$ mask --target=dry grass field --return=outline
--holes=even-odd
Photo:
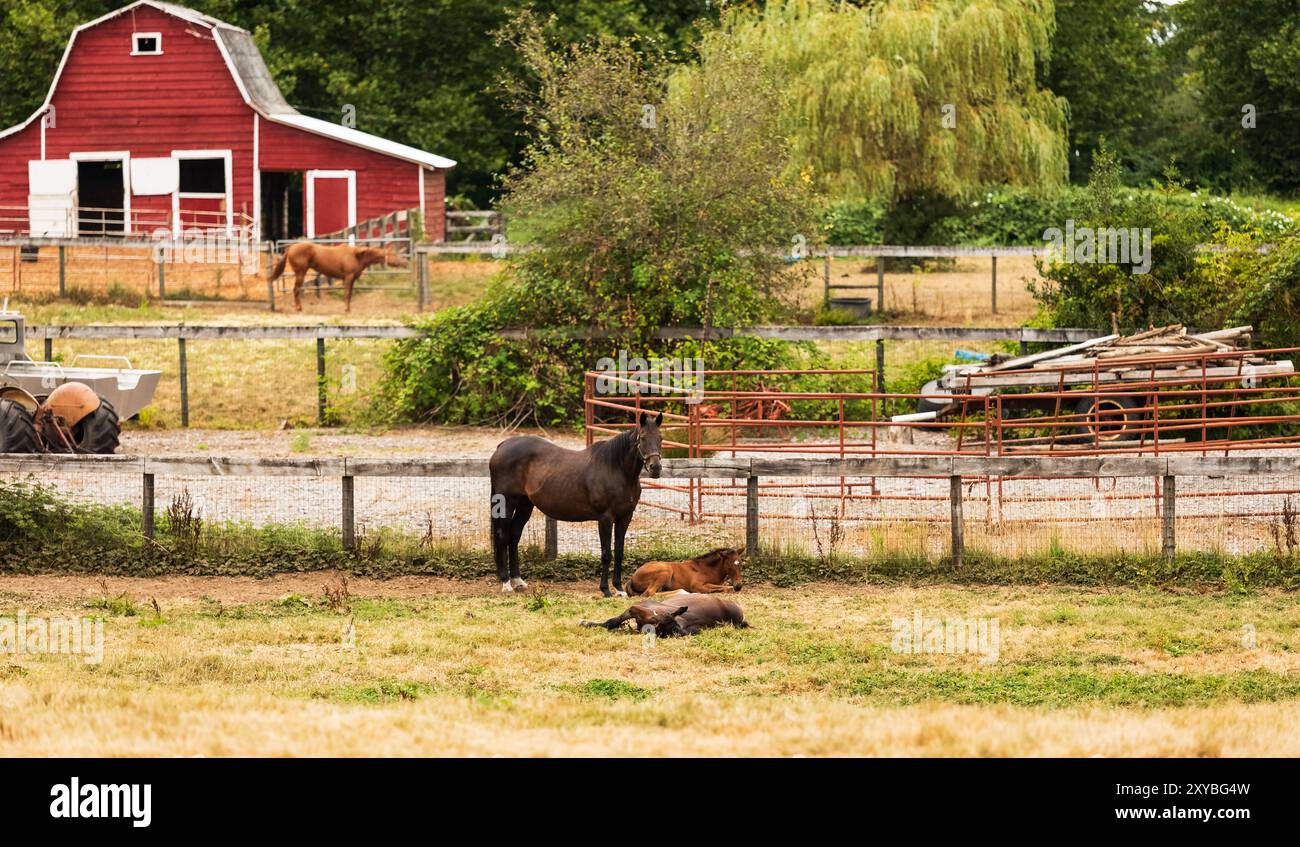
[[[1045,587],[749,586],[739,595],[753,628],[712,630],[694,638],[649,642],[636,634],[579,628],[577,620],[615,614],[626,601],[597,599],[592,585],[540,585],[532,596],[500,596],[489,585],[416,577],[379,581],[353,579],[340,599],[338,576],[309,573],[264,579],[180,577],[154,580],[0,576],[0,616],[103,616],[106,625],[102,665],[66,655],[0,655],[0,755],[656,755],[669,748],[677,755],[1283,756],[1300,754],[1300,610],[1287,594],[1179,594],[1140,590],[1095,591]],[[996,661],[981,663],[979,655],[895,653],[892,622],[918,613],[928,617],[996,620],[1000,633]]]
[[[1027,282],[1039,279],[1032,257],[1003,257],[998,260],[998,312],[994,314],[991,307],[991,260],[987,258],[961,259],[951,266],[938,269],[923,269],[919,259],[916,266],[906,271],[891,270],[885,274],[884,311],[890,315],[889,323],[927,325],[1016,326],[1035,315],[1036,305],[1027,288]],[[869,258],[840,258],[832,261],[832,284],[869,286],[862,291],[835,291],[838,296],[864,296],[876,301],[876,261]],[[822,266],[819,259],[810,270],[808,282],[800,293],[799,301],[808,307],[821,304],[824,293]]]

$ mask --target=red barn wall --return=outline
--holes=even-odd
[[[341,141],[262,119],[260,125],[260,163],[263,171],[356,170],[357,222],[398,210],[418,207],[420,203],[419,188],[419,165],[354,146]]]
[[[173,150],[232,150],[233,211],[252,216],[255,210],[253,145],[255,112],[243,100],[209,30],[144,6],[78,33],[52,101],[56,111],[56,126],[46,130],[46,159],[64,159],[74,152],[128,150],[133,158],[170,156]],[[357,171],[357,221],[420,205],[419,165],[263,119],[258,128],[262,170],[348,169]],[[40,119],[24,130],[0,141],[0,206],[26,207],[28,191],[27,160],[40,158]],[[428,235],[441,238],[444,228],[445,172],[428,168],[424,175]],[[163,55],[131,56],[133,32],[161,32]],[[166,215],[170,213],[171,196],[131,197],[132,211],[147,209]],[[5,213],[0,210],[0,229],[6,228]]]
[[[134,10],[79,33],[52,100],[56,110],[56,127],[46,129],[46,159],[68,158],[71,152],[129,150],[133,158],[169,156],[174,149],[228,149],[232,151],[233,210],[253,215],[253,113],[243,100],[210,32],[146,6]],[[161,32],[163,54],[158,56],[131,56],[133,32]],[[170,211],[171,196],[132,197],[132,207]]]

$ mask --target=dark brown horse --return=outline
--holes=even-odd
[[[301,291],[308,270],[315,270],[321,275],[342,280],[345,288],[345,311],[349,312],[353,287],[357,279],[372,265],[381,264],[385,266],[406,267],[406,260],[396,253],[392,244],[383,248],[362,246],[344,245],[325,246],[308,241],[300,241],[290,246],[277,262],[270,278],[271,282],[277,279],[285,272],[286,265],[293,270],[295,277],[293,292],[295,309],[301,311]]]
[[[582,450],[565,449],[537,436],[516,436],[500,443],[490,460],[492,543],[498,578],[504,593],[528,588],[520,576],[517,546],[534,507],[558,521],[574,522],[597,521],[601,547],[601,593],[624,596],[621,577],[625,534],[641,494],[639,479],[643,468],[648,468],[651,477],[658,478],[661,471],[662,413],[653,420],[643,412],[636,427]],[[614,592],[610,591],[611,534],[613,538]]]
[[[729,580],[734,591],[740,591],[743,586],[740,565],[744,547],[738,549],[720,548],[689,560],[671,562],[661,561],[648,562],[639,567],[629,579],[628,590],[630,594],[647,596],[664,591],[681,590],[698,593],[714,593],[730,590],[723,582]]]
[[[611,630],[619,629],[629,620],[634,621],[637,629],[642,631],[647,626],[653,626],[658,637],[670,637],[696,634],[703,629],[728,623],[738,628],[748,628],[742,608],[733,601],[707,594],[684,593],[667,597],[663,602],[651,599],[640,601],[621,614],[602,622],[584,620],[579,622],[582,626],[601,627]]]

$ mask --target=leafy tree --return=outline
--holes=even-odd
[[[1054,21],[1051,2],[1042,0],[893,0],[859,6],[822,0],[773,0],[761,11],[745,7],[726,17],[726,31],[741,49],[755,50],[778,77],[782,96],[777,102],[794,146],[793,169],[807,169],[816,185],[836,199],[884,199],[896,205],[929,198],[939,203],[970,195],[987,186],[1009,184],[1050,188],[1063,183],[1067,175],[1064,102],[1040,85],[1035,66],[1048,53]]]
[[[1043,82],[1056,94],[1068,100],[1071,178],[1085,182],[1091,168],[1092,154],[1104,135],[1123,162],[1143,158],[1141,150],[1147,143],[1160,136],[1154,125],[1163,118],[1158,109],[1162,99],[1153,95],[1165,86],[1165,66],[1159,43],[1166,37],[1164,7],[1150,0],[1055,0],[1055,26],[1048,71]]]
[[[1217,0],[1186,0],[1178,10],[1178,18],[1197,57],[1200,109],[1206,123],[1234,150],[1257,165],[1256,173],[1274,190],[1292,192],[1300,188],[1300,134],[1294,129],[1300,113],[1300,0],[1256,0],[1250,3],[1224,3]],[[1242,109],[1254,109],[1254,126],[1248,126]]]

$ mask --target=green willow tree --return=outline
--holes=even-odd
[[[923,193],[963,198],[989,185],[1056,186],[1067,174],[1064,103],[1037,83],[1036,62],[1048,52],[1055,23],[1051,0],[896,0],[862,6],[819,0],[774,0],[762,12],[740,10],[726,19],[726,35],[760,53],[782,81],[782,107],[798,167],[811,167],[816,184],[833,196],[896,199]]]

